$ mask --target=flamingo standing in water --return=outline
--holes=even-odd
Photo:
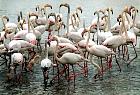
[[[48,47],[46,41],[45,42],[45,53],[46,57],[41,61],[41,66],[43,73],[44,78],[44,82],[45,86],[47,82],[46,83],[46,78],[48,81],[49,76],[48,75],[48,71],[50,67],[51,67],[53,63],[52,62],[48,57]]]
[[[128,37],[126,42],[129,45],[132,44],[135,53],[135,57],[133,58],[128,62],[129,65],[135,58],[137,58],[137,52],[136,52],[136,49],[135,49],[136,43],[137,43],[137,37],[136,37],[136,34],[134,33],[134,24],[135,24],[135,19],[134,18],[132,23],[129,20],[127,16],[126,13],[129,13],[128,9],[129,10],[128,7],[127,8],[125,8],[124,12],[126,17],[128,21],[128,23],[130,27],[133,27],[127,31],[127,35],[128,35]],[[126,48],[126,52],[128,52],[128,49]],[[125,34],[122,34],[125,35]],[[136,15],[136,14],[135,14]],[[129,55],[128,55],[129,56]],[[129,58],[129,57],[128,58]]]
[[[75,76],[74,69],[73,65],[77,63],[78,62],[85,61],[89,61],[84,58],[82,58],[84,57],[78,54],[68,52],[64,54],[59,58],[57,53],[58,51],[58,47],[59,43],[57,38],[58,37],[54,38],[57,42],[57,44],[54,55],[56,60],[60,63],[66,65],[64,64],[68,64],[71,65],[73,70],[74,76],[74,85],[75,83]],[[69,75],[69,71],[68,72],[68,77]],[[69,70],[69,68],[67,69]]]
[[[126,11],[124,11],[120,14],[122,15],[119,15],[120,20],[123,20],[120,22],[122,22],[121,26],[122,26],[120,33],[120,35],[115,35],[108,38],[103,42],[103,46],[104,45],[110,48],[115,49],[120,46],[125,44],[129,42],[129,40],[130,40],[128,36],[126,27],[124,26],[126,26],[125,22],[126,22],[124,19],[124,12]],[[123,32],[126,34],[121,33]],[[115,57],[116,59],[116,54]],[[133,46],[134,46],[134,45],[133,44]],[[116,61],[117,63],[117,60]]]
[[[114,55],[115,53],[110,49],[105,46],[102,45],[96,45],[96,44],[90,47],[88,46],[88,43],[90,38],[90,31],[88,31],[88,38],[86,43],[86,49],[91,54],[90,60],[92,61],[92,55],[98,56],[96,56],[101,58],[107,58],[109,56],[113,54]],[[100,67],[98,64],[97,67],[99,71],[99,75],[102,72],[103,73],[103,66],[102,66],[102,71]],[[111,63],[109,63],[109,66],[111,66]],[[101,62],[101,65],[102,65],[102,62]],[[108,67],[111,68],[111,67]],[[92,27],[92,26],[91,26]],[[111,59],[110,59],[111,60]],[[102,60],[101,60],[102,61]]]
[[[138,12],[138,9],[137,9],[133,6],[130,7],[130,12],[132,15],[131,14],[133,21],[133,29],[134,33],[138,36],[140,36],[140,21],[137,21],[136,23],[136,16]]]
[[[10,58],[11,61],[8,74],[7,73],[8,77],[7,75],[8,79],[14,78],[14,77],[16,74],[16,69],[19,64],[20,68],[20,73],[21,75],[24,65],[24,59],[23,54],[19,53],[13,53],[11,56],[11,60]],[[13,76],[13,77],[12,78],[12,76]]]

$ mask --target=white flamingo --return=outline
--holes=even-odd
[[[86,44],[86,49],[91,55],[94,55],[101,58],[106,58],[111,55],[116,53],[113,52],[113,51],[105,46],[101,45],[96,45],[96,44],[90,47],[89,48],[88,44],[90,37],[90,33],[88,30],[88,38]],[[97,65],[97,67],[99,71],[99,73],[103,72],[103,68],[102,66],[102,71],[99,65]],[[90,60],[92,60],[92,56],[91,56]],[[110,62],[110,64],[111,64],[111,63]]]
[[[46,40],[45,43],[45,57],[41,62],[41,68],[43,72],[44,82],[45,85],[46,83],[46,78],[47,80],[49,78],[48,74],[49,76],[48,71],[50,67],[51,67],[53,63],[52,62],[48,57],[48,48]]]
[[[136,21],[136,16],[138,12],[138,8],[137,10],[134,6],[131,6],[130,9],[131,15],[132,13],[133,21],[133,26],[134,24],[133,29],[134,33],[138,36],[140,36],[140,21]]]
[[[34,47],[34,45],[24,40],[13,40],[7,44],[6,43],[4,44],[6,49],[11,50],[18,50],[18,51],[22,49],[23,48],[30,48]]]
[[[64,64],[68,64],[72,66],[73,72],[74,74],[74,69],[73,65],[77,63],[77,62],[86,61],[88,61],[82,57],[84,56],[78,55],[80,54],[70,53],[68,52],[64,54],[59,58],[57,55],[58,55],[57,52],[58,52],[58,48],[59,42],[57,38],[54,39],[57,41],[57,44],[54,56],[55,56],[55,59],[60,63],[66,65]],[[74,76],[74,83],[75,81],[75,74]],[[69,71],[68,70],[68,72],[69,72]]]
[[[16,69],[19,64],[20,68],[20,74],[21,74],[23,69],[24,63],[24,59],[23,54],[19,53],[14,53],[11,55],[11,59],[10,59],[11,61],[10,65],[9,72],[7,75],[8,79],[11,79],[13,75],[13,79],[16,74]]]

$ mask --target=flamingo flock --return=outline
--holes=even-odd
[[[22,74],[24,70],[27,72],[33,72],[33,68],[35,63],[39,62],[43,73],[44,84],[47,85],[49,77],[49,71],[53,69],[53,76],[50,82],[51,83],[60,78],[63,77],[69,82],[72,78],[75,84],[76,77],[80,75],[84,75],[84,77],[88,77],[88,65],[90,62],[93,66],[95,73],[97,69],[97,74],[93,75],[95,80],[102,78],[106,72],[112,68],[113,64],[113,59],[114,57],[121,73],[121,69],[122,71],[121,63],[118,63],[118,57],[123,59],[129,66],[133,61],[133,60],[137,58],[137,53],[136,49],[137,41],[137,37],[140,36],[140,21],[136,21],[136,17],[138,13],[138,9],[133,6],[126,6],[120,13],[116,19],[116,24],[112,26],[111,21],[111,16],[115,11],[111,8],[100,9],[94,12],[95,17],[87,27],[85,24],[86,18],[82,22],[80,15],[82,15],[83,9],[79,6],[74,10],[72,11],[69,4],[65,3],[59,5],[59,13],[48,13],[48,8],[52,9],[54,7],[49,4],[43,4],[37,5],[34,11],[29,11],[24,17],[22,11],[20,12],[18,17],[18,21],[14,23],[9,20],[8,16],[3,16],[1,17],[3,25],[3,29],[0,33],[0,40],[1,44],[0,45],[1,59],[5,60],[5,61],[9,60],[6,65],[7,69],[8,69],[7,74],[9,81],[11,78],[16,79],[13,77],[17,76],[17,72]],[[66,17],[60,12],[61,8],[67,8],[67,20],[65,24],[63,20]],[[134,58],[130,58],[129,50],[129,46],[132,46],[135,54]],[[80,68],[79,72],[75,72],[75,68]],[[44,54],[46,58],[42,58],[40,54]],[[42,36],[46,32],[45,39],[43,39]],[[41,42],[42,39],[45,42],[43,43]],[[93,34],[93,39],[90,38]],[[94,59],[95,58],[99,61],[95,61]],[[72,73],[71,70],[70,65],[72,68]],[[19,67],[19,70],[15,69]]]

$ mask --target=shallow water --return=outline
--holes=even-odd
[[[4,65],[0,67],[0,95],[139,95],[140,87],[140,66],[139,62],[140,60],[140,56],[139,58],[140,53],[139,44],[137,47],[138,58],[137,58],[127,67],[126,63],[123,60],[119,59],[119,63],[121,64],[122,72],[119,72],[116,63],[114,62],[112,69],[104,74],[103,80],[99,80],[95,82],[93,78],[94,73],[94,68],[93,66],[89,64],[89,74],[87,78],[83,77],[83,75],[78,76],[76,79],[76,85],[74,88],[73,81],[67,82],[62,76],[60,82],[60,83],[55,82],[52,87],[48,87],[44,90],[42,71],[41,72],[40,64],[36,64],[34,67],[34,70],[32,74],[23,72],[23,77],[22,82],[21,84],[17,84],[7,83],[5,80],[5,70],[6,72],[5,67]],[[126,5],[133,5],[140,9],[140,1],[138,0],[86,0],[11,0],[0,0],[0,16],[5,15],[9,16],[11,22],[17,22],[17,16],[19,13],[19,11],[23,11],[24,15],[28,11],[35,10],[35,5],[43,3],[48,3],[52,5],[53,6],[53,10],[48,12],[58,12],[58,7],[61,3],[65,3],[66,2],[70,4],[71,8],[71,10],[73,10],[78,6],[82,6],[83,10],[83,14],[80,16],[86,21],[86,25],[90,24],[93,17],[93,12],[98,9],[101,8],[111,7],[114,9],[114,13],[111,20],[112,26],[116,21],[117,20],[113,18],[116,18]],[[131,47],[130,49],[129,47],[131,56],[130,58],[133,57],[133,52]],[[63,7],[62,12],[66,15],[65,9]],[[2,23],[0,20],[0,30],[2,26]],[[139,15],[137,19],[140,19]],[[51,78],[52,76],[52,72],[50,72],[51,74]]]

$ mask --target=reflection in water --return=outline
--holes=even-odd
[[[139,61],[140,59],[138,55],[138,58],[128,67],[127,68],[126,64],[123,60],[119,60],[119,63],[121,63],[122,72],[117,71],[118,69],[116,65],[117,64],[113,64],[113,68],[105,74],[104,79],[95,82],[92,77],[93,77],[94,71],[93,73],[93,68],[90,64],[89,67],[89,74],[88,78],[84,78],[82,75],[76,78],[76,86],[73,85],[73,81],[72,80],[69,84],[65,79],[62,78],[59,83],[56,82],[51,86],[44,89],[42,72],[40,66],[40,64],[36,64],[34,70],[33,74],[25,73],[23,73],[22,82],[18,85],[10,83],[5,82],[5,71],[4,66],[2,67],[1,65],[0,70],[0,94],[3,95],[55,95],[139,95],[140,87],[140,66]],[[116,21],[116,19],[115,19],[122,10],[126,5],[133,5],[140,9],[140,4],[139,0],[19,0],[0,0],[0,16],[5,15],[9,16],[11,22],[17,22],[17,16],[22,9],[23,12],[25,17],[27,11],[35,10],[35,5],[43,3],[48,3],[52,5],[54,9],[48,12],[58,12],[58,6],[62,3],[66,2],[70,4],[71,8],[71,10],[73,10],[78,6],[82,6],[83,8],[83,14],[80,16],[85,19],[86,23],[86,26],[90,24],[93,17],[93,12],[98,9],[102,8],[111,7],[114,9],[114,13],[112,17],[111,16],[112,22],[111,20],[112,26]],[[66,10],[62,8],[62,12],[65,16],[66,14]],[[2,23],[0,20],[0,30],[2,26]],[[137,51],[139,55],[140,51],[137,47]],[[138,13],[138,19],[140,18]]]

